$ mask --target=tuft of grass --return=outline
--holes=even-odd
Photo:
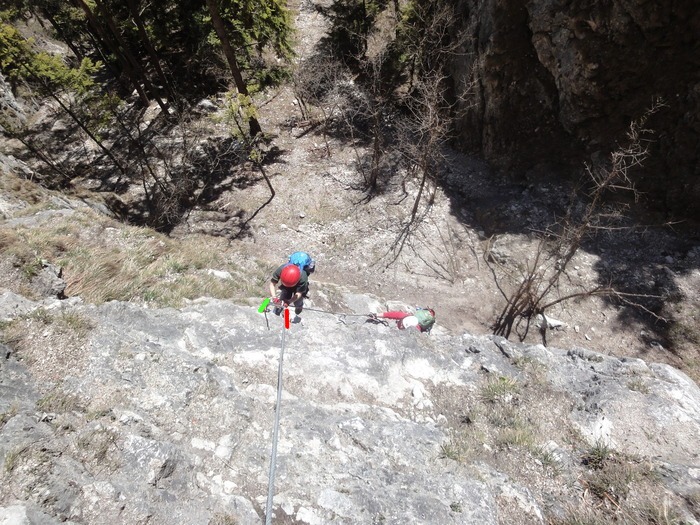
[[[625,463],[616,461],[614,462],[609,462],[599,469],[589,473],[583,480],[590,491],[603,501],[608,500],[618,505],[621,500],[627,497],[630,490],[630,486],[638,477],[636,471],[629,465]]]
[[[0,250],[6,253],[9,248],[17,243],[17,235],[14,231],[8,230],[0,230]]]
[[[86,421],[95,421],[109,416],[112,420],[116,419],[113,416],[111,408],[98,408],[89,410],[86,414]]]
[[[602,512],[584,507],[568,510],[565,516],[561,518],[555,518],[548,521],[552,525],[610,525],[610,518],[602,513]]]
[[[4,255],[10,258],[21,271],[23,281],[14,283],[16,293],[27,285],[40,260],[47,260],[62,267],[68,296],[80,295],[85,301],[97,304],[113,300],[153,302],[157,306],[180,306],[185,300],[206,296],[221,298],[241,298],[260,294],[268,275],[268,269],[254,258],[246,258],[235,265],[229,258],[233,255],[224,240],[193,236],[182,240],[173,239],[148,229],[118,223],[89,211],[77,211],[68,218],[60,218],[39,228],[23,228],[16,231],[0,228],[0,246]],[[235,279],[225,280],[207,274],[206,269],[227,270]]]
[[[166,263],[166,270],[171,273],[177,274],[186,272],[190,267],[188,264],[183,261],[175,259],[170,255],[165,258],[170,258]]]
[[[500,448],[505,448],[516,447],[529,449],[533,447],[535,439],[532,431],[530,428],[523,426],[515,426],[517,427],[502,429],[496,437],[495,444]]]
[[[439,459],[450,459],[456,461],[461,461],[463,457],[460,445],[452,440],[447,442],[440,445],[440,452]]]
[[[203,274],[181,274],[171,282],[153,283],[152,287],[144,293],[143,298],[149,298],[155,303],[162,306],[177,307],[181,306],[186,299],[192,299],[203,296],[219,298],[231,298],[239,295],[239,283],[233,280],[223,280],[211,275]]]
[[[42,263],[40,259],[35,258],[24,262],[21,265],[21,272],[25,279],[30,280],[37,276],[43,267]]]
[[[509,403],[520,393],[520,387],[516,379],[506,376],[500,376],[497,378],[488,380],[486,385],[481,390],[480,395],[483,402],[490,403]]]
[[[18,414],[18,406],[13,403],[8,409],[0,414],[0,431],[8,421]]]
[[[26,446],[13,449],[7,452],[4,459],[4,469],[7,474],[12,473],[15,469],[19,465],[20,459],[25,451],[28,450]]]
[[[51,325],[55,321],[55,316],[49,311],[43,308],[39,308],[34,310],[25,316],[24,317],[29,320],[35,321],[45,326]]]
[[[532,376],[532,378],[539,382],[544,380],[547,369],[544,363],[530,356],[518,356],[513,361],[513,365]]]
[[[639,378],[635,378],[628,381],[627,385],[628,389],[644,394],[648,394],[650,392],[650,388],[643,379]]]
[[[700,309],[696,308],[694,312],[685,314],[682,319],[675,319],[669,329],[668,336],[671,342],[672,347],[679,346],[686,342],[696,345],[700,345],[700,328],[695,320],[700,319]]]
[[[554,453],[543,447],[537,447],[533,449],[533,456],[537,458],[542,465],[543,469],[555,477],[559,475],[563,472],[563,468],[559,460]]]
[[[448,440],[444,442],[440,445],[440,452],[438,457],[441,459],[450,459],[459,462],[463,462],[469,457],[472,452],[471,442],[475,442],[471,434],[459,432],[453,432]]]
[[[21,200],[31,205],[36,205],[47,201],[44,195],[45,191],[36,183],[18,176],[11,172],[4,172],[0,180],[0,190],[4,191]],[[18,210],[12,215],[19,216],[23,210]]]
[[[57,322],[60,331],[67,333],[78,339],[82,339],[86,337],[90,331],[94,328],[94,324],[92,320],[80,314],[72,312],[62,312],[58,317]]]
[[[487,414],[487,421],[497,429],[494,441],[494,445],[501,449],[515,447],[529,449],[534,449],[535,437],[535,430],[531,424],[525,419],[521,415],[516,407],[511,406],[497,405]]]
[[[74,341],[79,341],[85,338],[94,325],[90,319],[75,312],[61,312],[55,313],[40,307],[27,314],[4,323],[0,327],[0,342],[16,350],[22,351],[32,335],[38,331],[36,325],[45,328],[50,326],[55,335],[69,336]]]
[[[115,433],[105,428],[99,428],[92,429],[87,432],[80,435],[77,441],[77,446],[87,454],[86,460],[94,462],[98,464],[110,464],[107,460],[110,449],[117,447],[117,437]],[[115,467],[115,465],[110,466]]]
[[[0,327],[0,343],[16,350],[26,336],[26,332],[23,328],[23,322],[19,319],[14,319],[3,323]]]
[[[595,470],[601,469],[612,455],[612,451],[607,444],[599,440],[585,452],[582,458],[582,464],[586,465]]]
[[[685,525],[688,523],[683,517],[681,513],[666,501],[657,502],[652,501],[643,503],[642,508],[633,513],[633,523],[641,523],[653,525]]]
[[[65,392],[61,390],[54,390],[38,400],[36,404],[37,409],[44,412],[61,413],[66,413],[74,411],[80,407],[79,401],[77,396]]]
[[[463,511],[461,504],[458,502],[453,502],[450,504],[450,508],[452,512],[458,513],[462,513]]]
[[[569,509],[564,517],[551,519],[547,522],[553,525],[608,525],[612,523],[623,525],[687,525],[688,523],[676,509],[667,502],[643,501],[632,507],[625,505],[611,509],[598,505],[591,507],[585,504],[573,509]]]
[[[523,428],[525,425],[516,408],[512,406],[497,406],[488,412],[486,416],[488,423],[500,429],[515,428]]]
[[[227,513],[215,513],[212,517],[207,525],[239,525],[239,522],[237,518]]]
[[[684,496],[684,498],[689,508],[694,515],[700,517],[700,489],[695,489],[695,490]]]

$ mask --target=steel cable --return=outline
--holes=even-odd
[[[283,324],[282,333],[282,340],[279,359],[278,370],[277,397],[275,411],[275,419],[273,427],[272,446],[270,461],[269,475],[268,492],[265,516],[266,518],[265,525],[271,525],[274,490],[274,482],[276,466],[277,445],[278,439],[280,419],[282,391],[282,381],[283,361],[285,346],[285,337],[286,329]]]

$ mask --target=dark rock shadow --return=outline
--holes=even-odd
[[[624,301],[609,295],[604,299],[618,310],[616,322],[622,325],[644,326],[640,338],[649,348],[662,346],[675,353],[678,344],[690,342],[700,334],[700,329],[684,326],[693,320],[677,319],[674,314],[689,297],[678,286],[675,277],[686,275],[700,267],[700,227],[689,220],[672,225],[662,220],[642,200],[629,210],[625,217],[620,219],[614,227],[602,230],[584,239],[581,250],[597,256],[598,261],[592,269],[597,273],[597,285],[610,286],[625,295]],[[485,161],[454,153],[440,183],[449,197],[453,216],[465,225],[480,233],[486,238],[503,234],[539,235],[565,215],[570,208],[581,209],[588,203],[585,192],[573,192],[575,185],[570,173],[560,171],[555,167],[541,167],[542,174],[535,178],[532,173],[522,179],[509,179],[495,172]]]

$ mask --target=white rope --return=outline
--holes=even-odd
[[[265,515],[266,521],[266,525],[271,525],[274,490],[274,483],[276,464],[277,447],[279,428],[281,407],[282,387],[282,382],[283,360],[285,345],[285,337],[286,329],[283,324],[282,339],[278,369],[277,396],[275,411],[275,420],[273,428],[272,449],[270,459],[268,494]]]

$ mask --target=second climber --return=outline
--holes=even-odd
[[[293,263],[287,263],[278,267],[274,272],[269,283],[269,287],[270,295],[273,299],[277,299],[275,307],[273,311],[276,315],[280,315],[284,309],[290,305],[294,306],[296,316],[293,322],[299,322],[301,313],[303,309],[303,301],[307,294],[309,289],[308,274]],[[279,296],[277,293],[277,288],[279,288]]]

